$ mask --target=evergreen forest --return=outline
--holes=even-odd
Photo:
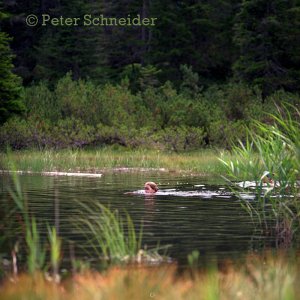
[[[42,0],[24,1],[6,0],[0,2],[0,147],[5,150],[8,145],[13,149],[34,148],[79,148],[91,146],[118,145],[129,147],[141,147],[179,151],[210,147],[228,148],[233,140],[246,138],[245,125],[250,126],[253,118],[268,123],[268,116],[265,112],[272,113],[281,102],[299,105],[300,77],[300,0],[234,0],[188,1],[126,0],[121,1],[107,0]],[[156,18],[155,26],[75,26],[42,24],[43,14],[56,18],[82,18],[86,14],[96,17],[102,16],[116,18],[136,17],[145,18]],[[29,15],[37,16],[39,23],[35,26],[29,26],[26,22]]]

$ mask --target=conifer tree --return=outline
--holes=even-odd
[[[67,72],[71,71],[73,75],[74,79],[85,78],[90,78],[96,81],[101,82],[105,81],[108,71],[107,53],[105,52],[106,44],[103,26],[83,26],[82,24],[79,26],[59,26],[55,27],[51,26],[46,27],[37,47],[37,63],[34,71],[36,79],[49,79],[54,82],[64,76]],[[80,17],[82,18],[85,14],[90,14],[93,16],[97,16],[101,13],[101,9],[103,5],[103,1],[89,2],[82,0],[69,0],[67,1],[61,1],[60,5],[50,11],[51,16]]]
[[[185,64],[193,67],[193,70],[199,74],[202,82],[212,80],[225,80],[231,73],[231,65],[235,52],[232,46],[232,20],[235,13],[236,5],[236,1],[232,0],[194,1],[190,0],[186,1],[172,1],[168,0],[163,2],[159,1],[155,1],[152,5],[152,14],[159,17],[157,24],[153,30],[153,36],[151,41],[150,64],[158,64],[168,70],[166,79],[181,80],[180,66]]]
[[[13,66],[12,61],[13,56],[10,49],[9,44],[10,39],[6,33],[0,31],[0,124],[2,124],[10,117],[14,114],[18,114],[22,112],[24,108],[20,95],[21,87],[21,82],[19,77],[12,73]]]
[[[297,1],[289,0],[277,0],[273,1],[263,0],[244,0],[241,6],[241,9],[237,16],[235,28],[235,42],[239,48],[240,55],[233,67],[236,79],[259,86],[265,96],[280,88],[293,89],[297,88],[297,73],[299,79],[299,70],[300,62],[299,55],[300,47],[299,38],[300,34],[299,17],[299,6],[297,6]]]

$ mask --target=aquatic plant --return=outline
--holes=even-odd
[[[41,241],[39,232],[37,227],[37,223],[35,217],[30,216],[28,208],[26,199],[23,195],[22,190],[19,179],[16,173],[14,171],[13,174],[14,190],[10,190],[10,194],[13,199],[17,209],[13,209],[13,212],[19,213],[22,217],[20,226],[22,227],[21,229],[15,228],[15,236],[19,230],[21,234],[24,234],[24,238],[26,246],[27,258],[27,267],[30,274],[32,274],[44,267],[46,250]],[[18,239],[16,236],[12,238]],[[18,226],[15,223],[14,226]],[[14,167],[11,168],[15,169]]]
[[[245,185],[241,187],[241,191],[234,187],[234,190],[241,200],[241,204],[253,218],[254,222],[259,223],[270,234],[270,230],[286,242],[290,241],[296,229],[300,224],[300,207],[298,199],[299,186],[296,181],[299,175],[300,129],[300,114],[297,108],[291,105],[286,104],[278,108],[277,114],[268,114],[271,124],[262,123],[254,120],[252,128],[246,128],[248,135],[246,143],[240,142],[232,147],[233,160],[220,158],[226,170],[227,174],[226,180],[230,182],[231,186],[235,186],[234,182],[244,180],[254,180],[256,184],[255,186],[256,200],[251,202],[244,200],[240,193],[248,191]],[[266,169],[274,176],[274,184],[269,184],[265,187],[260,177]],[[285,238],[282,237],[285,232]]]
[[[194,269],[198,267],[199,263],[199,256],[200,254],[198,250],[194,250],[189,254],[188,254],[187,258],[188,264],[191,269]]]
[[[132,257],[136,255],[141,246],[142,229],[139,234],[137,238],[133,222],[127,213],[127,230],[128,236],[126,237],[123,225],[124,223],[117,210],[112,211],[100,203],[95,203],[93,207],[85,205],[81,203],[82,206],[89,215],[91,217],[80,219],[80,222],[88,227],[94,238],[90,240],[91,244],[96,252],[99,256],[103,255],[105,259],[120,260],[127,259],[127,257]],[[95,217],[95,209],[99,211],[100,215]],[[99,254],[99,247],[101,251]]]
[[[164,258],[157,253],[158,248],[147,250],[142,250],[142,240],[143,232],[142,225],[138,233],[136,230],[135,226],[131,218],[127,212],[124,212],[125,217],[120,215],[119,210],[112,210],[98,202],[89,203],[89,205],[79,202],[81,209],[78,213],[82,216],[75,221],[75,225],[86,237],[89,245],[98,256],[101,262],[106,261],[113,263],[128,262],[147,262],[151,261],[156,262],[162,261]]]
[[[52,269],[54,281],[57,282],[59,281],[59,265],[61,257],[61,246],[62,242],[60,238],[58,237],[57,232],[55,227],[52,227],[52,228],[48,226],[48,237],[50,245],[50,253]]]
[[[29,226],[26,227],[26,236],[27,254],[27,265],[29,273],[32,274],[40,270],[44,267],[45,261],[45,256],[46,252],[45,248],[42,244],[40,239],[40,235],[37,228],[37,224],[35,219],[33,216],[29,221]]]
[[[10,167],[13,172],[11,173],[13,181],[13,188],[9,188],[9,193],[13,201],[13,205],[6,205],[5,207],[8,214],[3,221],[2,227],[8,230],[6,238],[12,240],[10,247],[13,247],[12,251],[13,269],[16,276],[17,270],[17,256],[19,251],[22,256],[22,250],[26,251],[27,268],[30,274],[36,273],[36,272],[41,270],[45,267],[46,257],[46,246],[41,239],[36,218],[29,213],[28,203],[21,186],[14,162],[10,158],[9,163]],[[53,276],[56,282],[59,277],[58,270],[61,253],[61,240],[57,235],[55,227],[48,226],[48,235],[50,247],[50,253]]]

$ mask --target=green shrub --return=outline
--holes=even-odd
[[[154,141],[163,149],[168,150],[172,150],[178,152],[178,151],[189,150],[197,149],[202,147],[204,143],[204,138],[205,134],[203,129],[194,127],[180,126],[182,127],[169,127],[162,130],[153,135]]]
[[[210,124],[208,134],[210,143],[213,145],[228,149],[231,148],[232,143],[236,142],[238,140],[245,141],[247,136],[247,132],[245,128],[246,122],[243,120],[239,120],[232,122],[227,122],[224,120],[217,120],[211,123]]]
[[[15,117],[10,119],[1,127],[0,134],[0,140],[1,150],[5,150],[7,146],[10,146],[14,149],[21,149],[29,146],[30,135],[30,131],[27,122],[23,119],[18,118],[20,117]]]
[[[258,92],[254,89],[246,85],[242,84],[229,84],[224,88],[225,96],[223,106],[226,117],[230,120],[234,120],[249,119],[250,116],[249,111],[249,107],[256,106],[262,102]]]
[[[230,148],[232,141],[246,141],[244,126],[251,127],[253,118],[268,124],[274,123],[272,119],[263,112],[275,112],[277,103],[284,99],[289,103],[297,104],[300,96],[282,91],[277,92],[262,101],[259,90],[239,83],[232,83],[224,85],[213,85],[202,91],[198,86],[197,74],[193,73],[191,69],[185,66],[183,70],[185,74],[181,89],[176,89],[171,82],[167,82],[159,87],[148,83],[143,90],[135,94],[131,92],[125,79],[120,85],[107,84],[99,86],[88,80],[73,80],[70,72],[60,79],[52,91],[47,86],[47,82],[42,82],[36,85],[25,89],[25,102],[28,110],[25,118],[13,118],[1,126],[0,135],[0,148],[5,149],[7,145],[14,149],[31,148],[60,148],[110,145],[115,144],[133,148],[140,147],[165,149],[178,151],[198,148],[206,146]],[[146,73],[151,70],[145,69]]]
[[[60,121],[58,123],[52,130],[50,136],[51,140],[50,143],[56,148],[67,148],[65,147],[80,148],[84,146],[91,144],[94,140],[94,129],[92,126],[86,125],[80,120],[73,118],[68,118]]]
[[[61,112],[61,108],[58,102],[54,92],[50,91],[48,87],[46,82],[41,82],[37,85],[33,86],[24,89],[24,95],[26,110],[27,117],[35,116],[40,118],[44,120],[46,119],[52,122],[56,122],[62,117]]]
[[[34,148],[42,149],[48,145],[51,138],[50,122],[47,120],[41,120],[43,119],[33,117],[26,120],[19,118],[21,117],[16,117],[11,119],[2,126],[0,133],[0,148],[4,149],[8,146],[13,149]]]

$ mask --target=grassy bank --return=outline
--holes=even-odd
[[[216,174],[220,174],[224,173],[224,168],[217,158],[220,152],[211,150],[203,150],[195,152],[191,152],[179,153],[149,150],[128,150],[120,149],[105,148],[97,150],[67,150],[55,151],[51,150],[47,151],[18,151],[10,153],[9,158],[13,160],[19,170],[36,172],[49,171],[89,172],[100,172],[106,169],[119,168],[145,168],[164,169],[171,172],[177,172],[182,171],[206,175]],[[8,155],[4,153],[0,153],[0,163],[1,169],[6,170],[10,169],[8,162]],[[228,154],[226,158],[230,158]]]
[[[0,287],[0,294],[2,299],[42,299],[76,299],[84,300],[89,299],[200,299],[275,299],[297,299],[300,291],[298,281],[300,273],[300,265],[297,258],[289,259],[283,256],[274,257],[270,254],[266,256],[249,256],[242,265],[229,262],[221,266],[201,271],[187,272],[181,276],[176,275],[176,270],[175,266],[146,268],[133,266],[124,268],[114,267],[103,273],[89,271],[82,274],[77,274],[59,284],[54,283],[41,274],[36,274],[32,276],[24,275],[9,279]]]

